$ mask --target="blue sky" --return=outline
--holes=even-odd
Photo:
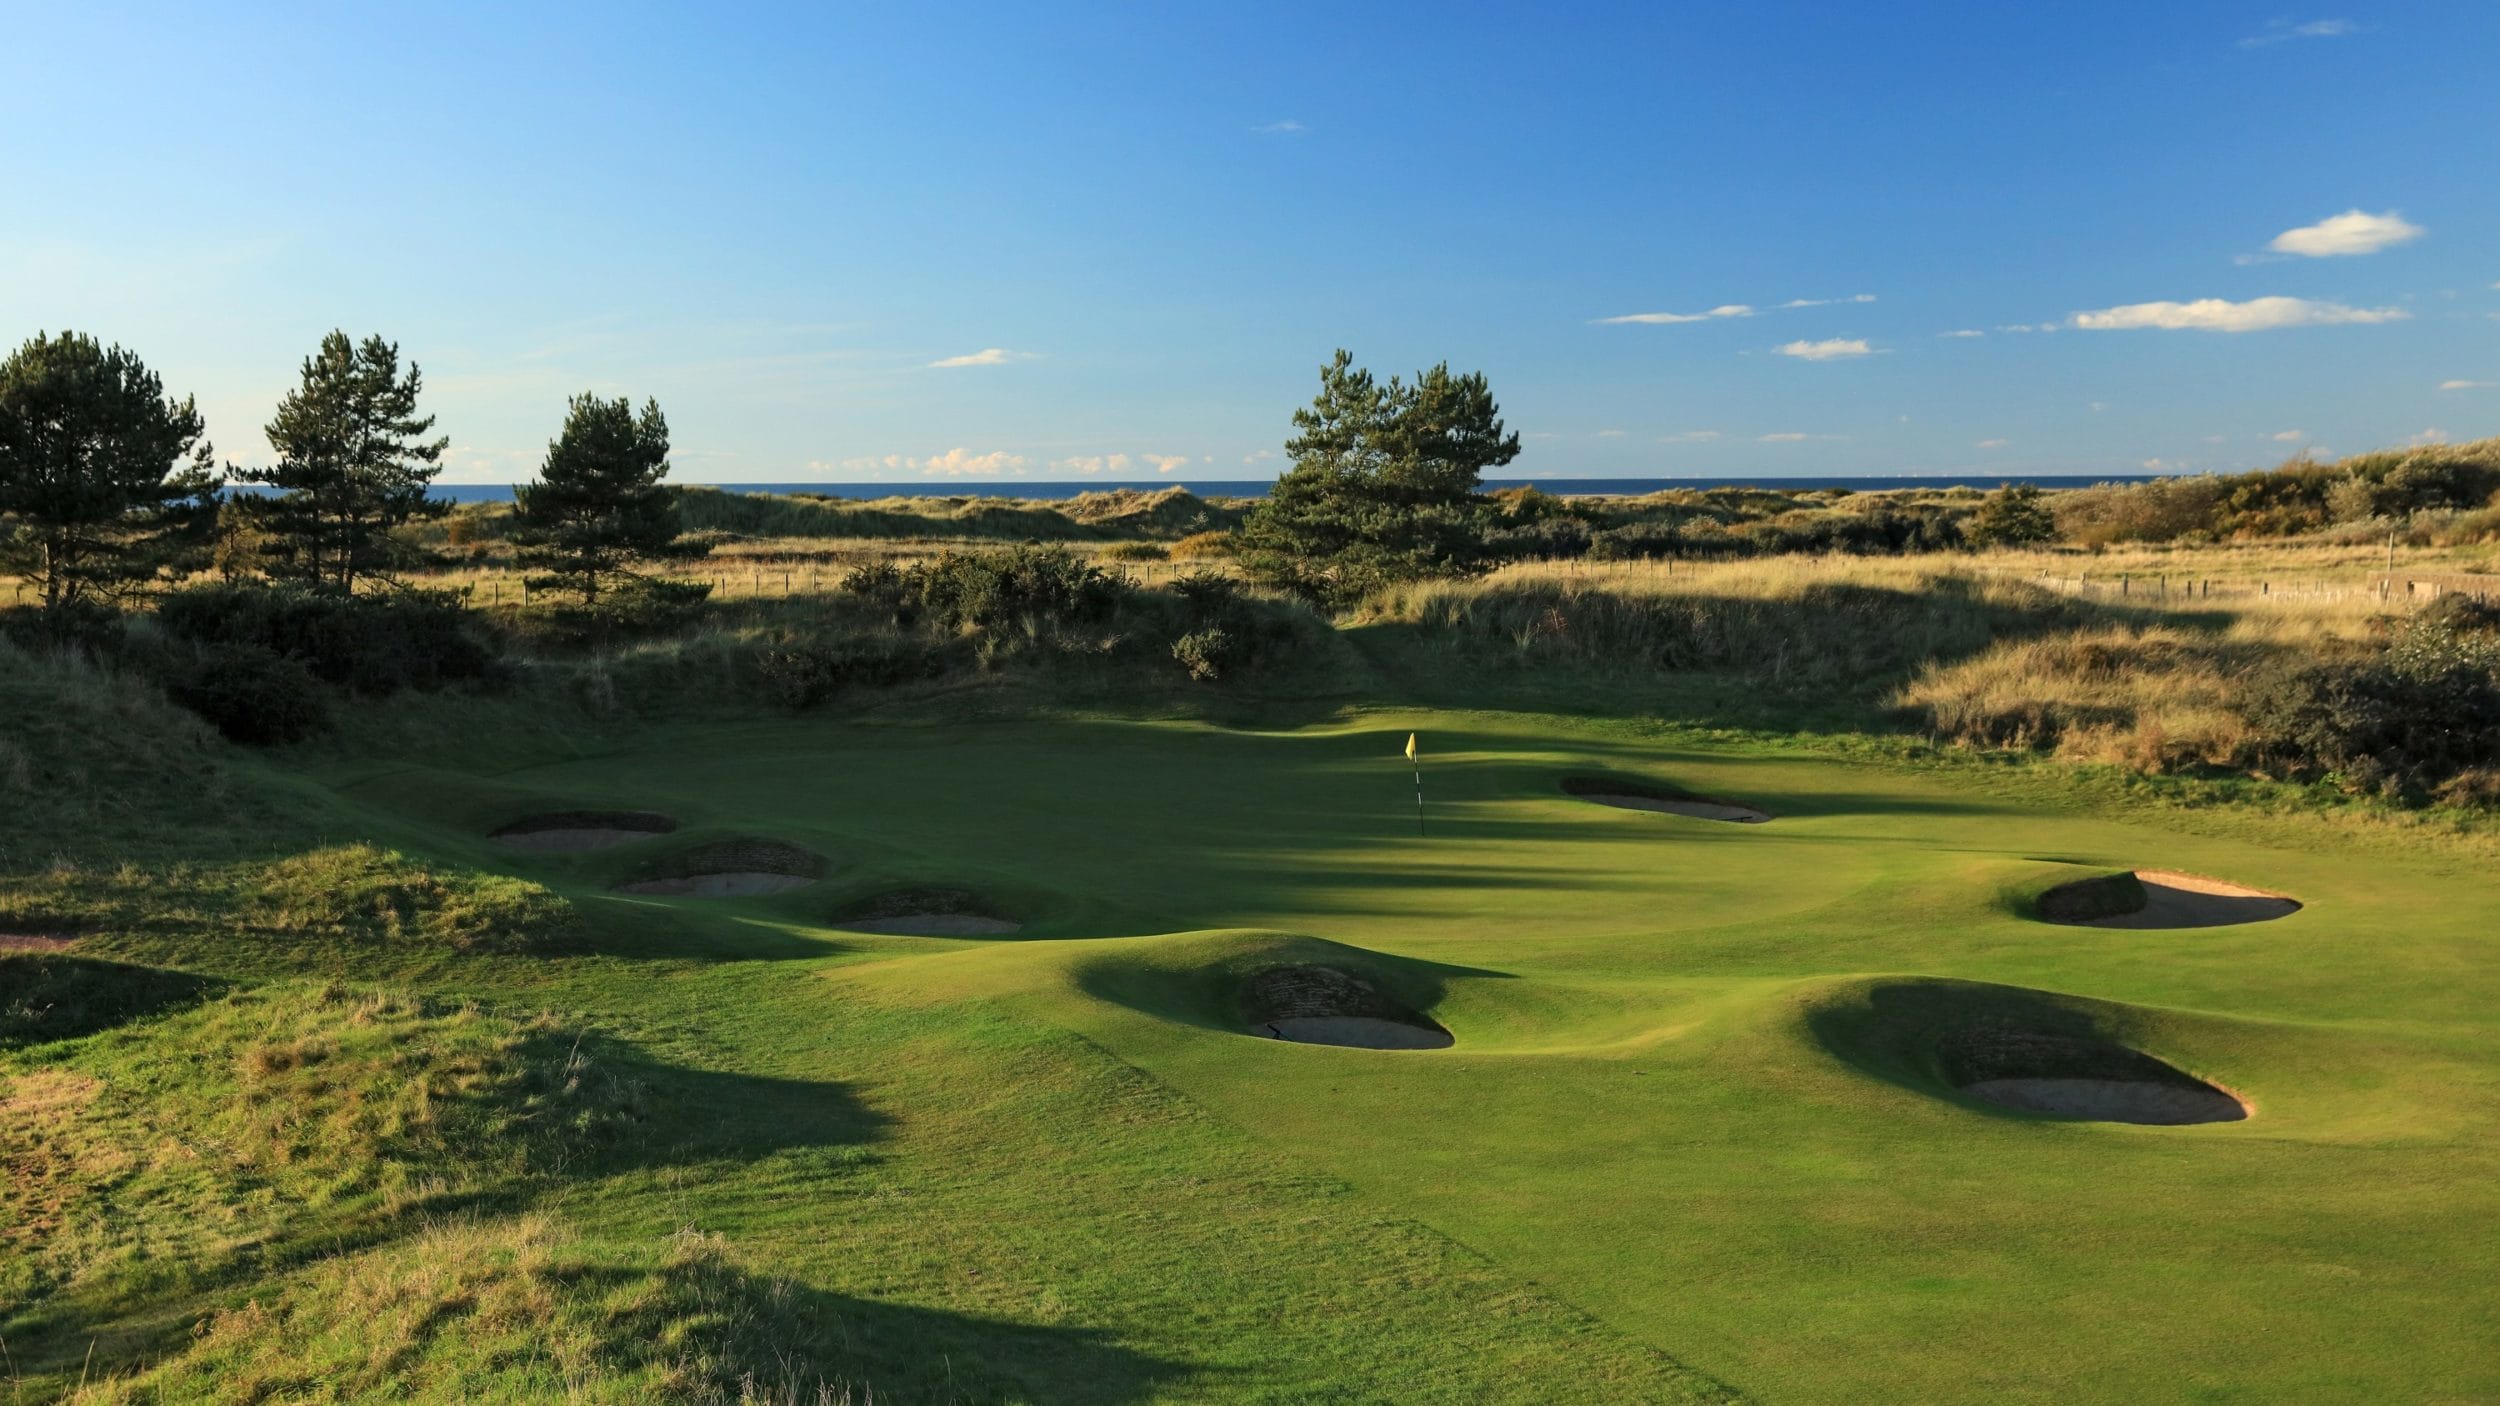
[[[459,482],[527,478],[575,391],[659,398],[682,480],[1264,478],[1332,348],[1387,373],[1443,360],[1486,371],[1525,447],[1516,476],[2197,471],[2500,428],[2500,5],[2474,0],[2358,9],[2222,4],[1214,5],[737,7],[22,5],[0,52],[0,337],[71,326],[132,347],[201,407],[226,458],[265,460],[260,427],[323,331],[382,332],[423,366]]]

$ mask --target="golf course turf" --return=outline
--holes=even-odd
[[[323,778],[341,813],[402,854],[541,882],[579,908],[581,950],[419,964],[419,987],[559,1012],[638,1051],[657,1107],[692,1143],[569,1183],[545,1204],[594,1247],[703,1231],[848,1326],[849,1373],[892,1400],[2142,1401],[2471,1400],[2500,1396],[2500,1174],[2500,897],[2475,858],[2289,818],[2167,812],[2032,770],[1916,765],[1549,716],[1398,711],[1280,729],[1105,720],[893,726],[764,721],[655,731],[629,749],[474,772],[442,765],[341,768]],[[2039,922],[2040,895],[2148,857],[2302,897],[2281,920],[2179,933]],[[2016,1106],[2022,1081],[2203,1090],[2246,1116],[2164,1126]],[[510,819],[587,798],[670,817],[677,828],[607,850],[519,852],[486,837]],[[1748,800],[1776,825],[1677,824],[1569,794],[1583,776]],[[1387,1050],[1257,1037],[1271,1020],[1374,1017],[1445,1035],[1447,1047]],[[1012,935],[858,930],[907,910],[1015,916]],[[705,887],[727,872],[816,882],[775,891]],[[1402,743],[1423,737],[1423,835]]]

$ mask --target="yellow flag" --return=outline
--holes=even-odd
[[[1415,761],[1419,753],[1415,734],[1411,732],[1405,748],[1405,755],[1409,761]]]

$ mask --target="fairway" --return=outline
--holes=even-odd
[[[596,1236],[711,1232],[857,1319],[863,1361],[908,1341],[878,1388],[946,1390],[1030,1400],[2470,1401],[2500,1396],[2500,1060],[2499,895],[2475,858],[2298,818],[2157,809],[2039,771],[1882,762],[1545,716],[1394,711],[1290,731],[1112,720],[910,726],[783,721],[647,732],[621,752],[480,773],[377,763],[326,778],[371,840],[439,861],[538,880],[576,902],[596,933],[593,956],[436,969],[445,989],[575,1010],[669,1065],[706,1156],[574,1183],[562,1210]],[[2161,1127],[2024,1113],[1957,1090],[1970,1040],[1994,1050],[2107,1048],[2239,1101],[2244,1119]],[[1335,1048],[1259,1036],[1241,1014],[1244,982],[1284,964],[1336,969],[1449,1033],[1446,1049]],[[2058,885],[2139,869],[2210,877],[2298,901],[2286,917],[2186,929],[2043,922],[2035,901]],[[943,892],[1015,935],[980,939],[857,931],[842,920],[915,891]],[[667,883],[723,848],[781,856],[779,892]],[[1758,810],[1759,824],[1592,802],[1586,779]],[[541,833],[603,815],[650,816],[587,847],[521,847],[488,837],[535,816]],[[1402,746],[1422,736],[1423,834]]]

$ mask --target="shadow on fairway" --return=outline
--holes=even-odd
[[[1512,979],[1508,973],[1387,954],[1311,936],[1253,931],[1236,931],[1133,943],[1088,962],[1074,971],[1075,984],[1088,995],[1162,1019],[1230,1035],[1250,1035],[1263,1014],[1260,978],[1279,971],[1321,971],[1355,978],[1380,1005],[1379,1012],[1448,1035],[1432,1014],[1455,979]]]

